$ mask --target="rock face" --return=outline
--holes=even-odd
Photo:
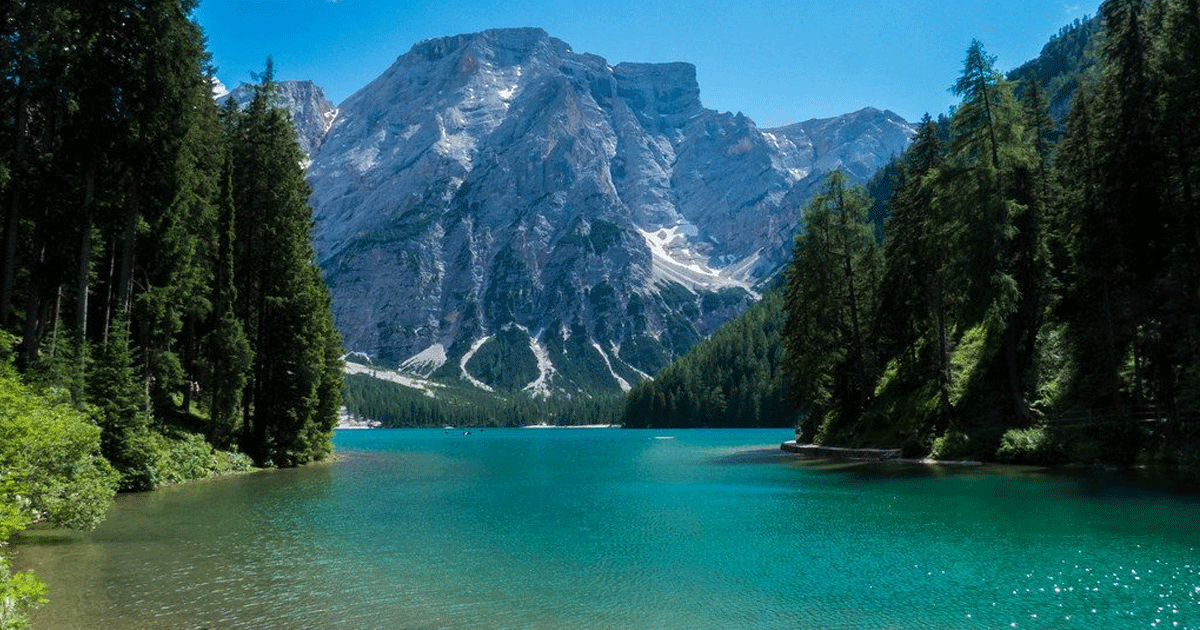
[[[461,378],[479,387],[544,394],[628,389],[757,299],[755,288],[783,266],[801,209],[823,172],[840,166],[862,181],[905,147],[914,129],[894,114],[870,109],[833,119],[762,131],[745,116],[711,111],[701,105],[694,67],[687,63],[610,65],[598,56],[573,53],[568,45],[537,29],[507,29],[420,42],[372,83],[346,100],[316,148],[309,170],[318,258],[332,292],[334,313],[348,349],[419,373]]]
[[[326,98],[322,89],[311,81],[278,81],[276,85],[278,90],[277,98],[280,106],[291,113],[300,146],[306,155],[313,156],[337,115],[337,108]],[[218,104],[231,97],[241,108],[249,103],[253,95],[253,86],[243,83],[232,91],[218,97]]]

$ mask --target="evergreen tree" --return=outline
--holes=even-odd
[[[315,267],[310,234],[311,212],[307,204],[309,191],[301,166],[302,156],[288,115],[273,103],[276,89],[270,60],[247,110],[238,117],[232,140],[234,199],[236,233],[233,274],[237,288],[237,310],[253,352],[254,364],[243,405],[248,424],[242,440],[244,450],[261,463],[291,466],[321,458],[328,452],[340,394],[340,381],[331,373],[341,360],[331,348],[339,346],[330,321],[328,294]]]
[[[990,408],[1001,402],[1007,409],[1004,415],[1028,423],[1026,392],[1030,387],[1027,377],[1032,356],[1031,345],[1039,324],[1040,283],[1038,276],[1041,237],[1039,209],[1035,202],[1035,158],[1023,122],[1023,114],[1013,96],[1011,84],[1000,77],[992,67],[994,60],[976,39],[969,48],[962,74],[952,90],[964,99],[951,120],[952,133],[951,148],[939,187],[942,201],[963,221],[965,238],[959,245],[967,254],[956,274],[967,281],[963,309],[956,321],[960,334],[981,325],[986,338],[983,361],[974,372],[991,375],[973,379],[977,385],[968,393],[979,407]],[[999,379],[1007,380],[1007,397],[992,401],[989,382]]]
[[[151,450],[148,442],[149,430],[148,401],[142,378],[138,375],[128,341],[127,321],[118,320],[106,343],[97,354],[87,385],[88,401],[95,407],[97,423],[101,429],[101,453],[116,469],[121,477],[119,486],[123,490],[151,490],[156,484]]]
[[[1154,70],[1159,90],[1156,136],[1163,139],[1164,178],[1163,201],[1168,226],[1165,265],[1156,287],[1156,303],[1161,305],[1158,316],[1160,329],[1154,339],[1149,376],[1154,382],[1154,391],[1159,403],[1173,420],[1173,432],[1177,433],[1181,415],[1200,411],[1200,256],[1200,138],[1200,3],[1195,0],[1164,0],[1161,32],[1153,51]]]
[[[234,256],[233,251],[235,236],[231,155],[226,154],[222,161],[224,166],[219,195],[219,216],[217,226],[217,243],[212,292],[212,315],[203,344],[202,377],[203,391],[207,392],[210,423],[207,436],[214,445],[227,447],[233,443],[243,429],[241,425],[242,400],[253,358],[251,348],[242,323],[235,313],[236,293],[234,278]],[[226,116],[231,118],[234,110],[226,110]]]
[[[847,187],[845,173],[837,170],[828,176],[820,192],[806,208],[803,234],[797,237],[792,263],[788,271],[785,297],[788,317],[784,328],[787,373],[798,406],[805,415],[806,432],[814,432],[824,422],[849,420],[864,412],[870,403],[878,366],[868,314],[874,312],[880,273],[880,263],[872,228],[866,217],[871,201],[862,189]]]
[[[1099,50],[1103,70],[1095,100],[1094,124],[1087,126],[1094,139],[1072,138],[1072,146],[1087,142],[1093,146],[1092,174],[1082,185],[1095,187],[1095,194],[1086,193],[1091,203],[1076,205],[1079,230],[1075,248],[1077,271],[1071,314],[1076,364],[1079,368],[1075,391],[1085,404],[1112,407],[1126,403],[1120,373],[1130,352],[1138,364],[1141,359],[1135,339],[1151,296],[1145,291],[1153,285],[1153,275],[1164,263],[1165,228],[1159,201],[1159,154],[1150,130],[1154,116],[1142,20],[1143,4],[1140,0],[1109,0],[1100,7],[1104,29]]]
[[[877,320],[884,356],[896,362],[904,378],[916,382],[931,381],[936,382],[939,402],[938,424],[943,430],[951,423],[950,386],[950,327],[957,305],[955,287],[958,283],[952,272],[951,258],[956,252],[955,244],[961,237],[961,223],[938,202],[934,190],[945,158],[938,125],[926,114],[903,161],[899,182],[891,201],[892,213],[886,224],[884,246],[885,269]]]

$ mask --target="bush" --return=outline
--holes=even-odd
[[[972,457],[970,439],[964,432],[950,430],[934,441],[930,454],[931,458],[937,460],[957,460],[966,459]]]
[[[250,457],[242,453],[215,450],[200,434],[181,432],[174,436],[170,437],[154,432],[149,441],[153,455],[152,471],[154,485],[174,484],[196,479],[202,479],[218,475],[251,470],[253,466]]]
[[[996,452],[996,460],[1007,463],[1042,464],[1061,463],[1063,456],[1062,451],[1053,441],[1049,432],[1042,426],[1023,429],[1010,429],[1003,434],[1000,445]]]

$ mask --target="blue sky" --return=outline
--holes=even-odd
[[[743,112],[764,128],[847,113],[868,106],[893,110],[909,120],[945,112],[956,101],[947,90],[956,78],[970,40],[979,38],[1003,72],[1034,56],[1059,28],[1096,10],[1096,5],[1049,0],[837,0],[821,2],[750,0],[203,0],[194,15],[208,35],[208,45],[221,80],[231,87],[249,80],[271,54],[278,79],[312,79],[337,104],[376,77],[419,40],[501,27],[537,26],[569,44],[575,52],[598,54],[610,63],[686,61],[696,65],[703,105],[719,111]]]

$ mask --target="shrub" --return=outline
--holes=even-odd
[[[937,460],[958,460],[972,457],[970,439],[964,432],[951,430],[934,440],[930,454],[931,458]]]
[[[154,432],[149,441],[152,445],[153,457],[153,478],[155,485],[183,483],[190,480],[206,478],[217,475],[252,470],[252,462],[247,454],[215,450],[200,434],[181,432],[171,438]]]
[[[1062,459],[1062,452],[1052,440],[1050,434],[1045,427],[1038,426],[1025,429],[1010,429],[1003,434],[1000,445],[996,452],[996,460],[1007,463],[1044,464],[1060,463]]]

